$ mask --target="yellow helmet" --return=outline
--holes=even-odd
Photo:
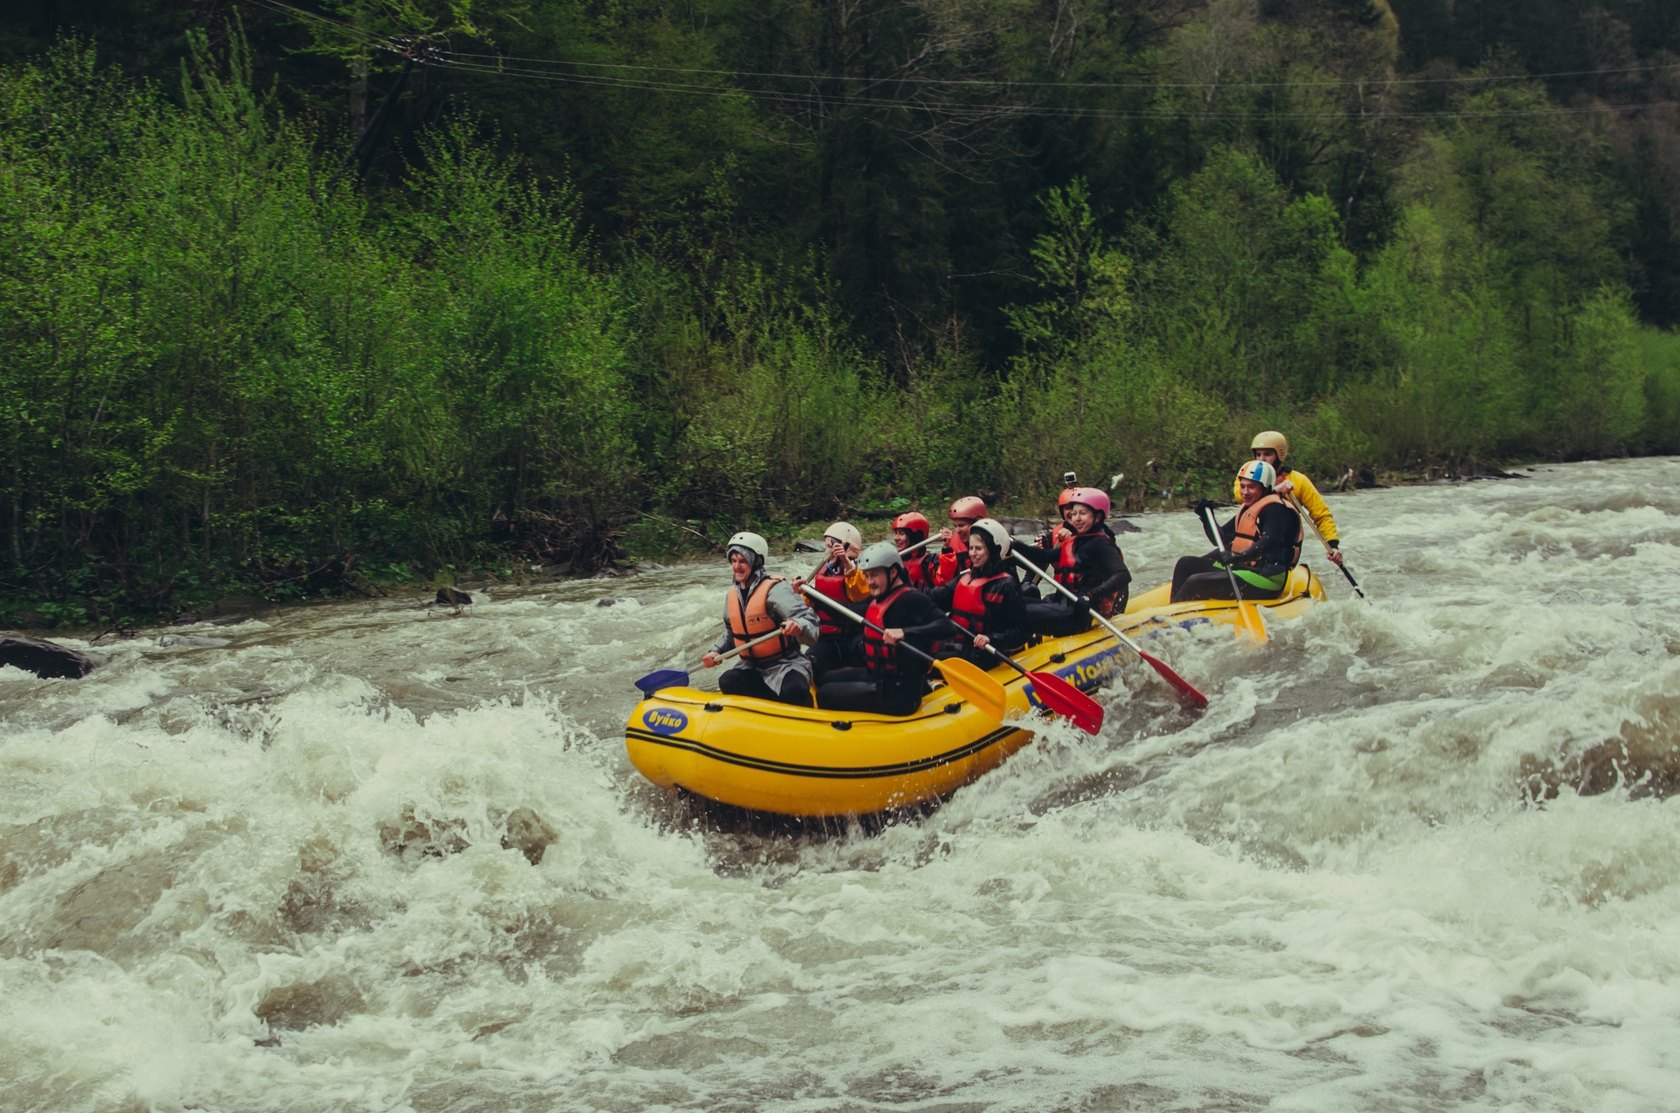
[[[1264,448],[1276,451],[1280,464],[1287,456],[1288,448],[1288,442],[1285,436],[1279,432],[1269,430],[1258,433],[1253,439],[1250,450]]]

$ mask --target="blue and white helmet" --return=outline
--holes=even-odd
[[[1238,470],[1237,475],[1238,480],[1248,480],[1258,484],[1268,491],[1274,488],[1276,481],[1276,474],[1274,468],[1268,463],[1258,460],[1252,460],[1244,463]]]

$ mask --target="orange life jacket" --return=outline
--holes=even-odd
[[[956,579],[962,572],[967,571],[970,565],[970,555],[966,547],[954,548],[948,546],[938,557],[937,571],[935,579],[936,585],[942,585]]]
[[[1095,534],[1082,534],[1069,537],[1061,546],[1057,563],[1052,573],[1055,580],[1077,595],[1084,592],[1084,573],[1078,569],[1075,546],[1081,538],[1091,536],[1108,536],[1099,529]],[[1092,601],[1094,610],[1106,617],[1112,615],[1117,599],[1117,593],[1110,593]]]
[[[747,600],[743,611],[740,588],[730,587],[726,609],[727,621],[734,645],[738,647],[755,638],[768,633],[780,624],[768,613],[767,597],[774,584],[782,582],[781,577],[765,577],[760,581]],[[769,662],[797,652],[800,644],[796,638],[784,634],[780,638],[765,642],[744,651],[741,656],[751,662]]]
[[[864,629],[863,649],[865,664],[872,678],[878,681],[896,676],[899,671],[899,655],[896,645],[888,645],[881,634],[871,627],[885,628],[887,611],[898,598],[911,588],[902,585],[884,597],[871,601],[865,616],[870,625]]]
[[[987,616],[984,594],[985,586],[1009,574],[1002,572],[976,579],[972,569],[963,574],[954,587],[951,612],[951,619],[971,635],[988,634],[990,629]]]
[[[825,562],[809,582],[819,592],[831,599],[841,602],[847,602],[844,574],[830,571],[834,562]],[[847,632],[841,616],[814,599],[810,601],[818,615],[821,635],[827,637],[843,637]]]
[[[1255,546],[1260,541],[1259,517],[1263,508],[1272,505],[1284,506],[1294,513],[1293,508],[1273,491],[1241,509],[1234,524],[1234,536],[1230,546],[1232,554],[1241,554]],[[1299,561],[1304,535],[1304,529],[1296,513],[1297,533],[1288,566],[1292,569]]]

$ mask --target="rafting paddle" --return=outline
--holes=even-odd
[[[959,658],[937,659],[901,639],[897,646],[938,669],[946,682],[953,690],[994,720],[1002,721],[1006,710],[1006,694],[1001,683],[973,664]],[[822,603],[830,609],[878,633],[885,633],[881,628],[807,584],[802,589],[805,594]]]
[[[658,691],[667,687],[688,685],[689,673],[684,670],[667,669],[651,673],[633,682],[635,687],[642,691],[645,697],[652,697]],[[742,644],[717,656],[720,663],[762,643],[769,641],[781,635],[781,630],[777,629]]]
[[[1190,706],[1201,707],[1207,705],[1209,699],[1164,662],[1144,650],[1104,617],[1093,610],[1091,616],[1158,673],[1170,686],[1183,695]],[[1029,571],[1048,582],[1062,594],[1077,602],[1078,598],[1072,591],[1016,552],[1012,552],[1011,557]]]
[[[1030,681],[1039,700],[1047,709],[1072,721],[1075,726],[1089,734],[1096,735],[1102,726],[1105,711],[1097,702],[1064,679],[1051,673],[1040,671],[1029,671],[991,644],[982,647]]]
[[[1323,544],[1328,558],[1332,550],[1330,546],[1307,511],[1291,492],[1288,496],[1288,500],[1296,509],[1318,540]],[[1336,565],[1359,597],[1369,602],[1360,586],[1351,573],[1344,565],[1332,560],[1331,563]]]
[[[1250,601],[1244,599],[1238,586],[1237,579],[1228,559],[1223,561],[1238,608],[1238,627],[1240,632],[1246,632],[1260,644],[1264,644],[1269,640],[1256,606]],[[1202,513],[1215,539],[1220,536],[1210,508],[1203,505]],[[1221,553],[1225,552],[1223,545],[1220,545]]]

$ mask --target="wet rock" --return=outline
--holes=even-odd
[[[436,602],[440,604],[458,606],[471,605],[474,601],[471,594],[453,587],[446,587],[439,588],[436,597]]]
[[[51,642],[16,638],[0,638],[0,666],[10,665],[44,678],[81,678],[93,669],[96,663],[91,657]]]
[[[800,539],[794,543],[793,551],[799,553],[820,553],[826,551],[826,548],[820,540]]]
[[[199,617],[195,613],[188,611],[180,611],[173,620],[173,624],[178,626],[193,625],[200,621]]]
[[[597,571],[593,579],[618,578],[621,574],[618,570],[610,566],[606,566]]]
[[[665,570],[668,566],[655,562],[639,562],[634,566],[634,570],[638,573],[648,573]]]
[[[355,985],[346,979],[328,977],[312,982],[275,987],[267,992],[253,1010],[256,1016],[266,1021],[271,1029],[297,1030],[320,1024],[331,1025],[351,1014],[366,1011],[367,1003]]]
[[[602,608],[614,606],[618,600],[610,597],[603,597],[597,601],[597,607]]]
[[[230,639],[219,638],[200,635],[164,635],[158,638],[157,645],[161,647],[187,647],[191,648],[206,647],[223,647],[231,644]]]
[[[508,816],[506,833],[501,844],[504,849],[518,849],[532,865],[539,865],[547,848],[558,840],[558,834],[530,807],[519,807]]]
[[[460,852],[470,845],[466,837],[466,822],[458,819],[434,819],[428,822],[417,818],[412,805],[404,806],[396,821],[387,820],[380,823],[380,838],[386,849],[408,860],[420,857],[440,857]]]

